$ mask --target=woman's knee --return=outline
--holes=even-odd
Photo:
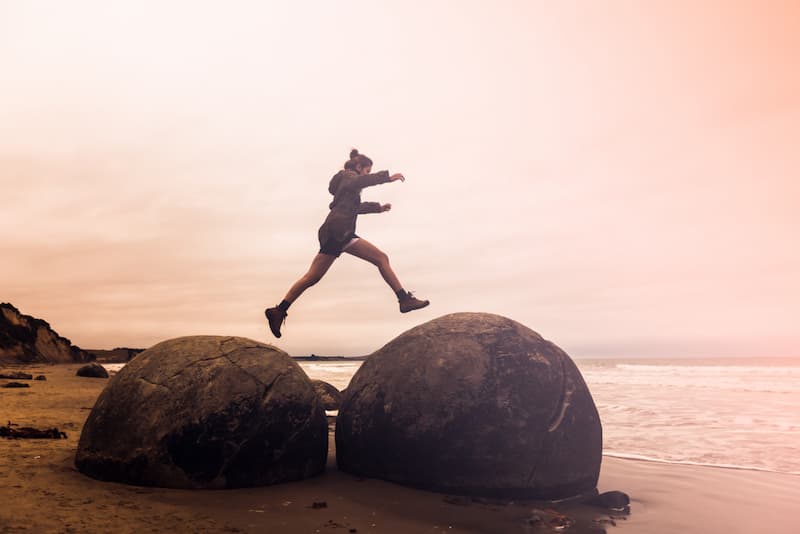
[[[314,285],[319,282],[322,278],[322,274],[310,272],[303,276],[303,281],[305,285],[309,287]]]
[[[375,259],[374,263],[377,267],[381,269],[389,267],[389,258],[387,254],[381,251],[382,252],[377,253]]]

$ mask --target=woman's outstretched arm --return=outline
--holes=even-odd
[[[360,202],[358,214],[375,213],[380,213],[391,210],[391,204],[387,203],[385,204],[381,204],[377,202]]]
[[[361,214],[376,213],[380,213],[384,211],[383,207],[380,203],[376,202],[361,202],[359,206],[358,213]]]
[[[353,178],[353,185],[359,188],[363,188],[389,182],[393,180],[389,173],[390,172],[384,170],[376,173],[362,175],[358,175]]]

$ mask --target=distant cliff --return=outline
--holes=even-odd
[[[0,362],[12,363],[69,363],[90,361],[94,359],[92,355],[76,346],[72,345],[70,340],[59,335],[50,326],[46,321],[23,314],[10,303],[0,303]]]

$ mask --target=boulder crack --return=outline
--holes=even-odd
[[[222,358],[227,358],[227,354],[222,354],[211,357],[199,359],[194,361],[180,369],[180,370],[167,378],[167,380],[171,380],[176,377],[183,373],[190,368],[195,366],[201,362],[210,361]]]
[[[560,425],[564,418],[572,393],[571,391],[567,395],[567,383],[565,363],[561,358],[561,394],[550,418],[546,433],[541,433],[538,444],[531,449],[536,451],[533,465],[530,470],[526,485],[530,487],[538,469],[538,459],[549,434],[555,431]]]
[[[575,389],[568,384],[567,374],[565,366],[565,360],[561,356],[561,370],[562,380],[561,395],[555,411],[551,419],[547,429],[548,433],[556,431],[564,419],[566,412],[570,405],[571,398]]]
[[[530,487],[532,485],[532,481],[534,480],[535,475],[538,468],[538,463],[534,463],[534,464],[527,479],[526,486]]]
[[[227,353],[222,355],[222,357],[226,358],[229,362],[255,381],[257,383],[263,386],[268,390],[274,382],[274,380],[268,385],[256,376],[245,369],[227,355],[231,353]]]
[[[264,393],[262,394],[262,398],[267,396],[272,388],[272,387],[276,382],[287,374],[287,370],[283,372],[279,373],[274,379],[267,384],[261,383],[265,385]]]
[[[153,381],[139,375],[138,379],[143,381],[154,386],[161,387],[169,390],[171,389],[167,386],[163,384]]]

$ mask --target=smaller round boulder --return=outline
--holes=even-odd
[[[95,363],[90,363],[78,369],[76,375],[81,377],[104,378],[108,378],[109,376],[108,372],[102,365]]]
[[[141,353],[116,374],[99,397],[84,426],[79,442],[75,463],[80,471],[95,478],[138,485],[184,488],[229,488],[259,486],[306,478],[323,472],[327,458],[328,439],[327,422],[321,402],[307,376],[288,354],[275,347],[240,337],[192,336],[165,341]]]
[[[324,409],[332,411],[340,408],[342,394],[332,385],[324,381],[316,379],[312,379],[311,381],[317,393],[320,397],[323,403]]]

